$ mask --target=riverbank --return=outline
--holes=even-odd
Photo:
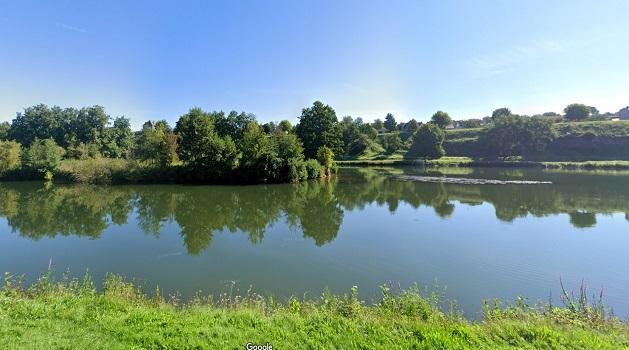
[[[26,290],[5,277],[3,289],[0,293],[0,344],[12,349],[51,348],[78,349],[125,349],[136,348],[159,349],[187,349],[244,348],[248,342],[261,345],[270,344],[276,349],[328,348],[359,349],[369,348],[430,349],[521,349],[525,348],[598,349],[617,349],[629,347],[629,327],[627,323],[606,315],[599,304],[568,297],[567,307],[545,306],[533,307],[520,300],[514,306],[503,308],[486,305],[483,322],[467,321],[455,313],[440,311],[440,298],[434,294],[425,294],[416,289],[395,291],[383,286],[381,299],[370,305],[358,300],[356,288],[342,296],[327,294],[312,300],[294,299],[284,302],[250,293],[242,297],[224,294],[215,299],[199,297],[184,306],[175,298],[162,298],[158,290],[152,298],[141,292],[138,288],[116,276],[109,276],[104,283],[103,291],[97,291],[88,276],[81,281],[51,282],[46,276]]]
[[[515,160],[490,160],[474,159],[467,157],[444,157],[432,160],[414,159],[394,159],[372,160],[353,160],[337,161],[338,166],[381,166],[385,165],[392,166],[405,166],[410,165],[430,167],[499,167],[522,168],[574,169],[605,169],[612,170],[629,169],[629,161],[618,160],[616,161],[537,161]]]

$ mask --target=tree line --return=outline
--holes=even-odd
[[[208,112],[196,107],[180,117],[174,126],[163,120],[146,122],[139,131],[132,131],[129,119],[124,117],[111,118],[101,106],[77,108],[50,107],[42,104],[30,107],[17,114],[11,123],[0,123],[0,174],[15,171],[42,174],[49,179],[63,159],[126,159],[136,161],[148,167],[181,169],[185,181],[201,181],[229,179],[245,182],[291,182],[331,175],[334,169],[334,159],[345,159],[368,154],[391,154],[401,151],[408,158],[438,158],[446,154],[442,145],[446,137],[444,130],[454,123],[447,112],[436,111],[428,123],[422,123],[413,119],[399,124],[391,113],[369,124],[361,119],[346,116],[339,120],[334,109],[318,100],[312,106],[303,109],[295,127],[288,120],[260,124],[252,113],[215,111]],[[479,140],[489,155],[504,156],[543,151],[556,136],[551,124],[559,120],[584,120],[600,114],[596,108],[580,104],[571,104],[565,108],[563,116],[548,113],[532,117],[513,114],[508,108],[499,108],[481,122],[485,129]]]

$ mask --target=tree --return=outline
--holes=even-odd
[[[10,127],[11,126],[9,122],[1,122],[0,125],[0,141],[3,141],[8,140]]]
[[[154,122],[149,121],[144,124],[141,131],[137,133],[136,141],[133,152],[136,158],[150,163],[154,165],[164,167],[170,165],[178,160],[177,150],[178,146],[178,137],[174,133],[171,127],[165,120]]]
[[[439,128],[444,129],[453,122],[449,115],[445,112],[441,111],[438,111],[431,117],[431,121],[439,127]]]
[[[599,115],[600,113],[600,112],[596,107],[590,106],[589,107],[592,115]]]
[[[61,145],[71,140],[77,143],[82,142],[88,144],[92,143],[97,144],[101,144],[107,125],[109,124],[110,116],[105,113],[104,107],[100,106],[94,106],[90,107],[85,107],[80,109],[75,116],[71,115],[71,110],[66,111],[67,115],[71,118],[68,122],[67,129],[63,140],[64,142],[59,142],[60,140],[57,140]]]
[[[412,135],[416,133],[419,129],[420,128],[420,124],[413,118],[406,124],[405,129],[408,134]]]
[[[382,145],[385,150],[388,154],[391,154],[402,148],[403,144],[401,139],[398,133],[392,133],[390,134],[382,135]]]
[[[100,152],[103,156],[111,158],[125,158],[132,147],[133,141],[133,133],[130,126],[130,119],[123,117],[119,117],[114,120],[112,127],[107,127],[104,132],[101,142],[101,148]]]
[[[493,111],[491,117],[492,121],[498,119],[496,118],[504,117],[512,115],[512,113],[509,108],[504,107],[503,108],[499,108]]]
[[[377,130],[378,131],[383,128],[384,128],[384,124],[381,119],[375,119],[373,123],[372,124],[373,128]]]
[[[198,108],[194,108],[188,113],[180,118],[177,122],[175,130],[179,137],[180,145],[177,151],[178,157],[189,166],[197,170],[219,176],[227,174],[233,170],[238,164],[239,154],[236,146],[230,135],[222,137],[215,131],[214,122],[210,115]]]
[[[16,141],[25,147],[29,147],[33,143],[35,139],[46,139],[58,134],[62,126],[59,122],[58,113],[60,109],[52,109],[42,103],[25,109],[23,113],[17,113],[16,117],[12,122],[9,132],[8,138]]]
[[[591,108],[583,104],[578,104],[574,103],[576,104],[571,104],[567,106],[564,110],[565,118],[570,121],[574,121],[587,119],[591,113]]]
[[[26,167],[32,170],[36,170],[42,172],[54,171],[58,167],[65,152],[63,148],[57,145],[52,138],[44,139],[43,140],[35,139],[30,146],[25,152],[24,157],[24,162]]]
[[[556,136],[555,132],[552,127],[552,121],[542,118],[532,118],[512,115],[506,117],[498,118],[481,138],[480,141],[486,147],[489,154],[500,156],[508,156],[521,155],[527,153],[536,153],[543,152],[547,146]]]
[[[317,151],[317,161],[322,165],[324,175],[329,176],[334,165],[334,154],[332,150],[326,146],[321,146]]]
[[[351,116],[347,116],[342,119],[341,124],[343,132],[343,148],[347,154],[350,144],[355,140],[361,135],[359,127],[354,121]]]
[[[283,120],[278,124],[278,128],[281,132],[288,133],[293,131],[293,127],[289,120]]]
[[[407,156],[427,158],[429,159],[442,157],[445,153],[442,145],[445,138],[445,134],[443,130],[433,123],[426,123],[421,126],[415,135],[413,142]]]
[[[362,134],[366,135],[369,139],[374,140],[377,138],[378,133],[376,129],[369,124],[367,123],[363,123],[365,124],[358,124],[359,132]]]
[[[335,154],[343,154],[343,141],[342,128],[338,120],[334,109],[328,105],[324,105],[321,101],[315,101],[312,107],[303,109],[297,125],[295,129],[297,135],[303,143],[304,148],[304,152],[307,158],[315,158],[318,149],[323,146],[330,148]]]
[[[222,112],[215,112],[210,115],[214,118],[215,129],[219,136],[223,137],[228,136],[233,140],[240,140],[248,124],[255,122],[255,115],[250,113],[231,111],[226,118]]]
[[[391,113],[388,113],[385,118],[384,125],[385,128],[391,132],[396,130],[397,129],[397,125],[396,121],[394,117]]]
[[[0,141],[0,175],[8,171],[16,169],[20,167],[21,145],[14,141]]]

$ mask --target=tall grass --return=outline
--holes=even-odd
[[[455,312],[444,312],[442,294],[423,291],[416,287],[407,289],[395,288],[390,284],[382,286],[380,298],[369,304],[359,299],[357,286],[341,296],[326,291],[318,298],[291,298],[285,301],[259,295],[248,290],[244,296],[236,294],[233,287],[216,297],[200,295],[185,303],[177,296],[164,296],[159,287],[150,295],[137,286],[116,275],[107,275],[101,291],[97,290],[88,274],[80,279],[70,279],[66,274],[59,282],[48,271],[30,287],[24,287],[20,279],[6,274],[0,294],[0,344],[9,349],[52,348],[75,349],[93,348],[112,349],[186,349],[243,348],[247,342],[272,344],[274,349],[386,349],[620,349],[629,347],[629,326],[601,309],[601,304],[594,305],[581,297],[567,299],[564,306],[545,305],[529,306],[524,299],[518,299],[514,305],[500,306],[498,302],[486,304],[484,321],[467,321]]]

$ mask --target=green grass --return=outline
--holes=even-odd
[[[570,135],[582,136],[588,134],[593,136],[608,137],[625,137],[629,136],[629,121],[587,121],[585,122],[580,122],[560,123],[554,124],[554,128],[557,130],[560,137]]]
[[[598,305],[588,303],[570,304],[566,307],[528,305],[521,298],[515,305],[503,308],[486,303],[484,320],[476,322],[466,320],[456,314],[440,311],[438,294],[421,293],[417,288],[395,292],[383,286],[381,298],[370,306],[358,299],[356,287],[343,297],[325,293],[319,298],[311,300],[291,299],[284,303],[250,293],[243,297],[220,296],[215,300],[197,298],[184,306],[175,300],[167,301],[160,296],[148,297],[132,285],[115,276],[108,276],[102,292],[97,292],[88,277],[81,281],[51,282],[47,276],[28,289],[14,285],[12,279],[5,279],[0,296],[0,344],[6,349],[245,349],[245,343],[272,344],[274,349],[577,349],[629,349],[629,325],[606,315]]]
[[[603,137],[629,137],[629,121],[585,121],[583,122],[563,122],[553,124],[553,128],[556,130],[559,137],[569,136],[567,135],[582,136],[587,135]],[[450,142],[461,142],[475,140],[481,135],[485,128],[470,128],[468,129],[456,129],[446,130],[446,140]]]

